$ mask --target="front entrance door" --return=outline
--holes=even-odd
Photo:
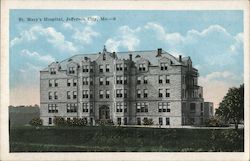
[[[102,120],[106,120],[110,119],[110,111],[108,106],[101,106],[99,109],[99,119]]]

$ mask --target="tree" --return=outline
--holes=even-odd
[[[226,123],[233,122],[236,130],[238,129],[238,125],[241,120],[244,120],[244,84],[238,88],[234,87],[229,89],[226,95],[223,99],[221,103],[220,102],[219,107],[216,111],[216,115],[217,115],[223,119]]]
[[[42,126],[42,122],[43,123],[41,119],[39,118],[33,118],[29,123],[30,125],[35,126]]]

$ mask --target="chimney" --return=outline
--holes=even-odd
[[[182,57],[183,56],[179,55],[179,61],[182,62]]]
[[[113,57],[114,59],[116,55],[114,51],[113,53]]]
[[[132,61],[132,54],[129,54],[129,60]]]
[[[156,57],[161,56],[162,52],[162,48],[158,48],[158,51]]]

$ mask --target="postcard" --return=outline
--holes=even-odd
[[[249,101],[249,2],[221,1],[71,1],[8,1],[2,1],[1,50],[1,160],[209,160],[249,160]]]

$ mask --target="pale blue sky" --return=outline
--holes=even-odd
[[[237,86],[243,82],[243,11],[139,11],[85,10],[11,10],[10,15],[10,91],[12,104],[26,104],[39,103],[39,70],[45,67],[53,61],[60,61],[75,54],[84,53],[93,53],[101,51],[105,43],[109,51],[153,50],[160,48],[176,56],[180,54],[191,57],[194,65],[199,70],[200,76],[200,84],[204,86],[204,96],[207,101],[211,101],[217,104],[222,98],[228,87]],[[29,18],[62,17],[65,21],[67,17],[89,17],[97,19],[99,21],[55,22],[42,21],[34,22],[20,22],[18,18]],[[32,100],[22,98],[18,93],[23,89],[31,90],[34,96],[37,92],[37,97]],[[115,20],[100,21],[100,17],[115,18]],[[16,98],[18,94],[19,98]]]

